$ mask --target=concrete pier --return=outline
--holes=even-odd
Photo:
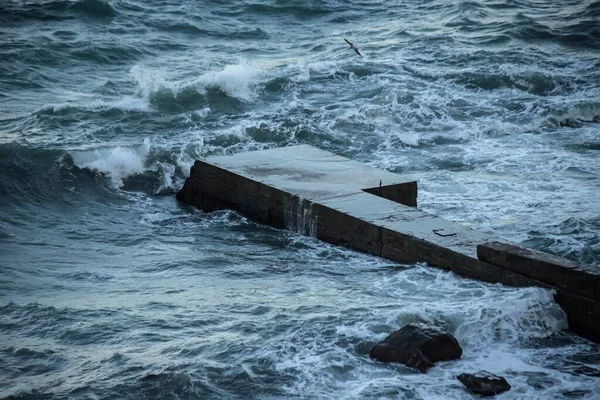
[[[259,222],[313,236],[328,242],[404,263],[424,262],[429,265],[449,270],[466,277],[514,286],[538,286],[555,289],[555,298],[566,313],[571,329],[581,335],[600,342],[600,269],[581,266],[562,258],[526,249],[496,237],[426,213],[417,208],[417,182],[403,180],[400,175],[377,169],[307,145],[288,147],[216,157],[196,161],[177,199],[207,211],[227,208],[235,210]]]

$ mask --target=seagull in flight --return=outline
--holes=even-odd
[[[344,38],[345,41],[348,45],[349,43],[350,48],[354,50],[358,55],[362,57],[362,56],[359,51],[357,47],[352,44],[351,42]]]

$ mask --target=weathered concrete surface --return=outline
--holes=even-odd
[[[513,243],[499,241],[496,237],[429,214],[417,209],[417,184],[396,174],[374,168],[310,146],[301,145],[289,147],[251,152],[196,161],[184,186],[176,196],[179,200],[207,211],[227,208],[236,210],[260,222],[314,236],[328,242],[405,263],[424,262],[474,279],[516,286],[541,286],[557,290],[557,300],[567,314],[571,327],[579,333],[596,340],[600,340],[600,289],[597,276],[561,258],[526,250]]]
[[[232,156],[211,157],[207,162],[216,167],[251,180],[256,184],[261,183],[307,200],[312,200],[328,198],[361,192],[365,189],[383,188],[399,184],[408,184],[414,188],[414,199],[410,205],[416,205],[416,184],[404,180],[396,174],[366,166],[360,163],[310,146],[302,145],[268,150],[243,153]],[[204,161],[196,161],[195,166],[199,164],[202,169]]]

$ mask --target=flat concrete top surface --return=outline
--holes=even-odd
[[[477,259],[477,244],[501,240],[497,236],[478,231],[454,222],[432,215],[413,207],[409,207],[365,192],[329,199],[319,202],[321,204],[377,226],[412,236]],[[505,244],[509,242],[502,240]]]
[[[237,174],[299,196],[308,200],[316,200],[362,192],[363,189],[378,187],[381,181],[381,186],[410,182],[412,179],[406,179],[399,175],[354,161],[308,145],[298,145],[293,146],[235,154],[236,155],[209,157],[206,162]]]
[[[497,241],[499,238],[429,214],[415,208],[406,206],[363,191],[365,189],[382,186],[408,182],[412,180],[390,172],[382,170],[306,145],[288,147],[242,153],[229,156],[210,157],[206,162],[237,174],[334,209],[378,226],[407,234],[476,258],[476,245],[488,241]]]

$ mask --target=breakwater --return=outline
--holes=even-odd
[[[402,176],[374,168],[307,145],[281,148],[196,160],[183,187],[176,196],[179,200],[208,211],[226,208],[233,209],[257,221],[279,228],[285,228],[312,235],[322,240],[403,263],[424,262],[431,266],[450,270],[465,277],[513,286],[540,286],[555,290],[555,298],[567,315],[570,329],[583,336],[600,341],[600,274],[597,268],[577,264],[563,258],[527,249],[499,238],[426,213],[417,208],[417,182],[402,180]]]

